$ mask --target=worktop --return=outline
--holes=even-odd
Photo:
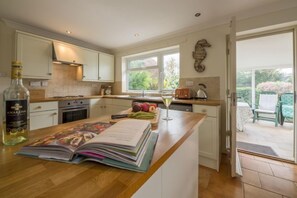
[[[0,197],[96,197],[130,197],[148,181],[160,168],[187,140],[192,135],[198,132],[198,127],[204,119],[205,115],[196,113],[169,110],[169,115],[174,119],[171,121],[159,120],[158,126],[154,129],[160,134],[155,149],[150,168],[146,173],[139,173],[115,168],[92,162],[87,162],[77,165],[49,161],[14,155],[14,153],[20,149],[20,147],[34,140],[76,125],[82,123],[86,122],[109,121],[110,117],[107,116],[82,120],[46,128],[31,131],[29,135],[29,142],[14,146],[6,146],[0,145],[1,152],[0,161]],[[161,118],[165,116],[165,110],[161,110]]]
[[[120,95],[103,95],[105,96],[98,95],[94,95],[92,96],[87,96],[75,98],[57,98],[51,97],[47,98],[35,99],[31,99],[30,102],[32,103],[39,102],[58,101],[62,100],[81,99],[88,99],[105,98],[116,99],[135,100],[139,101],[158,102],[162,102],[162,101],[161,97],[151,96],[146,96],[142,97],[140,96]],[[172,103],[187,104],[207,105],[210,106],[217,106],[221,105],[222,100],[208,100],[188,99],[173,99]]]

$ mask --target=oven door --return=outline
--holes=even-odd
[[[87,106],[78,106],[80,107],[76,107],[68,108],[70,107],[64,108],[60,108],[59,110],[58,123],[60,124],[74,121],[84,119],[89,118],[89,107]]]

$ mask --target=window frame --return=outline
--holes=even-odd
[[[163,90],[163,86],[164,76],[163,77],[164,69],[164,63],[163,58],[164,56],[178,53],[179,55],[179,64],[178,62],[179,68],[179,72],[180,70],[180,51],[179,46],[175,46],[168,49],[169,48],[161,49],[157,50],[159,51],[151,51],[140,54],[136,54],[128,57],[123,57],[124,61],[123,60],[124,66],[125,64],[124,71],[122,77],[123,81],[125,81],[125,88],[124,90],[122,86],[122,92],[127,93],[140,93],[143,91],[141,90],[129,90],[129,72],[134,71],[144,71],[152,69],[158,69],[159,75],[158,86],[158,90],[145,90],[146,92],[151,93],[158,93]],[[134,61],[142,59],[150,58],[152,57],[157,57],[157,65],[135,68],[129,68],[129,62]],[[180,73],[179,75],[179,80],[180,78]]]

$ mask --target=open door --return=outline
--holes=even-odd
[[[236,142],[236,108],[237,104],[236,87],[236,21],[235,17],[232,17],[230,25],[230,33],[228,41],[228,52],[227,75],[227,96],[228,94],[227,103],[227,122],[229,122],[227,125],[229,129],[230,142],[231,164],[231,176],[234,177],[238,176],[242,176],[242,173],[239,158],[237,151]]]

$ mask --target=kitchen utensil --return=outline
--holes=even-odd
[[[206,85],[201,83],[199,85],[200,87],[197,92],[197,97],[195,98],[199,99],[203,99],[206,100],[208,98],[207,94],[205,90],[206,89]]]

